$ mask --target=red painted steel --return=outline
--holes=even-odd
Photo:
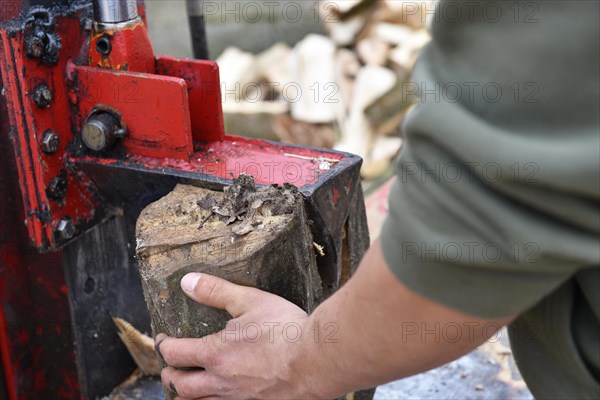
[[[70,40],[64,40],[58,65],[52,68],[36,60],[27,58],[24,53],[24,34],[20,31],[9,35],[6,29],[0,29],[0,64],[12,133],[11,138],[14,150],[25,211],[26,226],[32,242],[35,246],[43,250],[55,249],[57,245],[53,232],[61,219],[67,215],[77,222],[92,221],[98,204],[90,189],[90,184],[86,177],[70,169],[65,163],[65,153],[73,137],[70,118],[71,108],[68,98],[64,72],[68,57],[79,55],[85,36],[77,15],[62,18],[57,27],[57,35]],[[57,201],[48,198],[46,191],[52,180],[65,171],[68,185],[64,199]],[[53,98],[48,108],[40,108],[34,103],[32,96],[36,86],[42,83],[47,84],[53,94]],[[40,144],[46,130],[53,130],[60,138],[60,143],[57,151],[53,155],[41,152]]]
[[[105,68],[121,71],[151,73],[155,73],[155,62],[151,44],[145,25],[141,20],[118,30],[110,29],[93,33],[90,41],[89,54],[89,66]],[[105,37],[109,39],[111,49],[109,54],[105,55],[101,54],[97,48],[98,39]]]
[[[175,170],[229,180],[243,173],[252,174],[258,184],[293,183],[301,189],[318,183],[320,178],[328,169],[323,157],[331,161],[331,168],[344,167],[345,155],[316,149],[292,147],[259,140],[224,135],[224,129],[218,65],[211,61],[183,60],[170,57],[154,57],[144,24],[136,23],[122,30],[98,32],[88,39],[80,9],[65,16],[56,16],[56,34],[63,40],[58,65],[50,66],[24,56],[24,31],[8,32],[7,28],[0,28],[0,68],[10,124],[11,149],[16,165],[21,199],[12,200],[9,234],[19,239],[11,242],[0,235],[0,252],[3,256],[0,272],[0,349],[6,379],[12,399],[21,398],[32,393],[53,393],[54,398],[80,398],[75,365],[73,343],[66,338],[70,331],[70,318],[60,253],[55,252],[39,255],[27,247],[27,237],[38,250],[53,251],[65,242],[55,238],[55,229],[62,218],[71,217],[79,228],[78,234],[97,220],[105,207],[93,184],[74,164],[82,160],[103,164],[133,165],[162,171]],[[97,108],[113,112],[129,133],[116,144],[114,150],[98,155],[84,149],[79,137],[87,117]],[[48,108],[37,106],[32,98],[35,88],[42,83],[46,84],[54,96]],[[48,195],[47,188],[62,173],[69,182],[64,198],[58,199]],[[50,129],[61,139],[57,151],[50,155],[40,149],[41,138]],[[102,35],[110,35],[112,51],[103,57],[95,47]],[[14,11],[1,10],[0,21],[15,17]],[[55,370],[51,368],[61,355],[64,367]],[[58,348],[48,345],[48,339],[56,340],[62,347]],[[1,135],[9,135],[9,128],[1,124]],[[333,202],[340,201],[340,193],[333,192]],[[20,2],[9,0],[7,4],[15,5]],[[139,15],[146,16],[142,6]],[[5,314],[8,309],[16,315]]]
[[[320,164],[318,160],[322,157],[340,162],[331,164],[332,169],[337,165],[343,165],[345,160],[342,154],[328,152],[324,150],[307,148],[293,147],[260,140],[227,135],[224,141],[201,143],[196,143],[195,151],[190,160],[185,160],[170,158],[155,158],[132,155],[125,161],[112,158],[99,158],[86,156],[71,158],[72,163],[81,160],[105,164],[140,165],[150,169],[172,169],[197,173],[230,180],[242,173],[253,174],[256,184],[278,184],[282,185],[287,182],[297,186],[301,189],[305,186],[315,184],[321,175],[329,171],[320,168]]]
[[[0,386],[0,398],[13,400],[28,399],[80,399],[68,301],[61,254],[57,252],[41,255],[31,246],[24,220],[24,205],[20,193],[16,162],[10,140],[11,125],[6,117],[6,103],[0,97],[0,331],[0,353],[2,357],[0,371],[4,376],[7,393]]]
[[[13,367],[11,363],[11,347],[8,329],[7,319],[4,311],[4,307],[0,307],[0,357],[1,355],[0,363],[2,367],[0,371],[4,373],[4,380],[6,384],[7,395],[10,400],[16,400],[17,396],[17,389],[15,383],[13,371]],[[0,280],[0,292],[5,292],[1,281]]]
[[[75,131],[80,132],[86,119],[94,108],[98,107],[110,110],[121,117],[122,122],[128,131],[127,137],[122,140],[123,146],[128,153],[150,157],[163,157],[188,159],[193,151],[192,137],[187,86],[184,80],[180,78],[120,71],[81,66],[70,64],[68,70],[73,82],[72,100],[77,109]]]
[[[156,58],[157,75],[176,76],[185,79],[188,89],[189,104],[193,138],[196,141],[206,142],[223,140],[225,136],[218,64],[210,61],[184,59],[162,56]]]
[[[128,136],[121,141],[126,154],[138,156],[189,160],[193,152],[193,140],[205,142],[224,140],[223,118],[218,67],[213,61],[181,60],[170,57],[154,58],[144,25],[139,23],[119,32],[111,31],[113,47],[109,59],[97,56],[95,47],[96,35],[87,51],[91,62],[108,68],[145,70],[155,65],[154,74],[75,65],[75,61],[85,43],[85,32],[77,15],[57,18],[57,35],[64,39],[58,65],[51,67],[25,57],[23,48],[24,32],[17,32],[10,37],[6,30],[0,29],[0,59],[4,84],[6,88],[10,120],[15,132],[13,143],[17,160],[29,235],[36,247],[45,250],[56,249],[59,244],[53,233],[62,217],[69,217],[82,227],[94,220],[99,203],[87,178],[64,163],[64,156],[68,146],[79,133],[91,111],[97,108],[110,110],[121,118],[128,131]],[[30,97],[39,83],[47,83],[54,97],[48,108],[37,107]],[[49,199],[46,191],[51,181],[64,173],[69,184],[64,199]],[[40,151],[40,142],[47,129],[54,132],[61,138],[59,147],[55,154],[46,154]],[[143,60],[136,64],[127,59]]]
[[[23,0],[3,0],[0,3],[0,23],[8,21],[13,19],[17,17],[22,10],[22,6]]]
[[[79,398],[79,392],[66,286],[64,280],[60,253],[39,254],[26,243],[20,241],[23,236],[16,234],[18,239],[0,244],[1,265],[0,272],[0,319],[4,319],[0,337],[0,348],[5,379],[11,399],[25,399],[48,398],[69,400]]]

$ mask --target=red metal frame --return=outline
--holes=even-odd
[[[212,61],[182,60],[170,57],[151,58],[156,73],[144,73],[77,65],[74,61],[80,53],[85,38],[78,18],[72,16],[59,19],[57,34],[64,39],[58,66],[50,67],[25,56],[23,47],[24,35],[22,31],[10,33],[5,29],[0,29],[0,58],[3,79],[7,92],[8,110],[11,124],[14,130],[13,143],[26,213],[28,231],[33,244],[40,249],[46,251],[58,248],[61,244],[54,234],[60,219],[71,217],[81,229],[98,218],[99,201],[85,176],[70,168],[64,163],[68,145],[73,141],[73,132],[80,132],[91,111],[99,108],[109,110],[120,117],[129,134],[121,143],[127,154],[149,157],[189,160],[193,153],[193,141],[218,141],[224,139],[223,119],[218,68]],[[147,35],[143,25],[138,24],[131,28],[110,34],[128,45],[116,46],[122,51],[116,51],[109,56],[90,60],[101,65],[113,65],[126,70],[125,55],[145,58],[151,51],[143,39],[134,46],[136,40]],[[66,197],[58,202],[48,198],[46,191],[52,180],[64,173],[68,182]],[[43,82],[48,85],[53,94],[53,100],[48,108],[39,108],[30,100],[35,87]],[[53,130],[60,138],[60,145],[55,154],[45,154],[40,149],[40,142],[46,130]],[[94,41],[88,51],[96,54]],[[72,115],[72,119],[58,117]],[[134,69],[145,69],[146,64]]]
[[[108,165],[118,163],[122,165],[139,165],[145,168],[159,170],[167,168],[196,173],[218,178],[224,181],[229,181],[243,173],[252,175],[256,183],[260,185],[292,183],[301,189],[315,185],[322,174],[328,171],[319,169],[319,163],[312,161],[323,157],[336,162],[342,168],[347,160],[340,153],[330,152],[320,149],[293,147],[282,144],[276,144],[259,140],[227,135],[223,141],[205,142],[196,142],[195,151],[190,159],[184,160],[169,158],[155,158],[138,155],[129,157],[126,161],[113,158],[100,159],[90,156],[79,156],[71,158],[70,162],[91,161]],[[356,177],[344,184],[349,187],[356,183]]]
[[[56,18],[56,35],[63,39],[57,65],[52,65],[27,57],[25,51],[26,31],[17,24],[0,26],[0,66],[9,126],[4,121],[0,133],[10,137],[11,147],[0,154],[14,160],[22,202],[11,196],[11,201],[0,210],[4,216],[10,214],[8,237],[14,237],[14,241],[6,240],[0,227],[0,251],[3,256],[0,272],[0,352],[10,399],[22,398],[30,387],[40,393],[49,388],[48,376],[55,380],[53,393],[60,398],[76,398],[81,396],[75,370],[74,345],[60,326],[53,326],[53,332],[40,331],[49,339],[56,340],[64,347],[64,370],[44,371],[41,359],[54,350],[46,341],[33,342],[25,329],[28,322],[18,319],[27,314],[39,321],[63,321],[71,323],[60,249],[70,239],[60,238],[56,233],[59,222],[67,216],[74,221],[77,229],[75,238],[103,218],[108,205],[93,181],[77,167],[81,163],[103,166],[114,165],[156,171],[188,172],[195,177],[211,177],[223,184],[242,173],[252,174],[258,184],[291,183],[310,193],[329,176],[336,176],[336,185],[322,185],[321,196],[331,210],[341,209],[359,180],[357,160],[340,153],[281,145],[264,141],[224,135],[218,66],[214,62],[154,56],[144,25],[139,21],[122,28],[93,32],[90,39],[82,21],[85,4],[74,3]],[[85,148],[79,135],[89,115],[96,110],[110,111],[128,132],[112,149],[101,154],[95,154]],[[61,141],[57,150],[49,154],[42,151],[40,142],[47,131],[55,132]],[[53,96],[48,107],[36,105],[33,96],[39,84],[46,84]],[[64,197],[57,198],[47,194],[52,182],[62,175],[68,183]],[[112,48],[111,54],[100,54],[95,47],[99,39],[109,36]],[[17,17],[15,13],[1,10],[0,22]],[[27,253],[27,239],[34,249],[48,253],[43,255]],[[331,162],[332,172],[320,166],[323,156]],[[21,1],[9,1],[10,9],[21,10]],[[7,185],[0,185],[2,191],[18,191]],[[331,229],[322,235],[335,236],[337,232]],[[17,316],[5,314],[12,307]],[[28,356],[34,358],[27,363],[21,361]],[[140,6],[140,15],[144,18],[144,9]],[[351,165],[353,173],[343,169]],[[16,328],[10,327],[17,320]]]
[[[144,23],[141,19],[120,29],[109,29],[94,31],[90,39],[88,62],[90,66],[122,71],[149,73],[154,73],[155,69],[154,60],[154,55],[148,34]],[[110,54],[104,55],[97,51],[97,46],[98,40],[104,37],[110,38],[111,48]]]
[[[61,57],[57,66],[51,67],[24,56],[24,35],[22,31],[10,32],[6,29],[0,29],[0,65],[6,97],[9,118],[12,129],[11,136],[25,210],[26,225],[31,240],[35,247],[45,251],[58,248],[54,234],[57,224],[63,217],[68,216],[77,222],[93,221],[95,210],[99,204],[89,187],[89,183],[84,176],[68,169],[64,162],[67,148],[73,137],[71,122],[67,116],[71,113],[64,73],[68,57]],[[78,17],[65,17],[58,26],[57,31],[60,36],[71,40],[64,40],[61,54],[74,56],[79,54],[84,36]],[[48,198],[46,189],[55,178],[61,175],[63,171],[67,172],[68,188],[63,201],[53,201]],[[32,98],[35,88],[42,82],[46,83],[54,95],[49,108],[40,108],[34,103]],[[53,154],[44,154],[40,148],[40,142],[46,130],[52,130],[61,138],[58,150]]]

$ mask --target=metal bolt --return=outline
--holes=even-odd
[[[55,31],[55,23],[53,15],[49,8],[44,6],[32,6],[27,13],[25,23],[26,27],[24,45],[26,55],[31,58],[38,59],[43,63],[47,65],[56,65],[61,47],[61,39]]]
[[[55,153],[58,149],[60,141],[59,136],[54,132],[48,129],[44,134],[42,141],[41,146],[43,152],[49,154]]]
[[[108,149],[116,140],[115,132],[121,129],[117,120],[113,115],[107,112],[100,112],[91,115],[86,122],[82,132],[82,139],[85,145],[90,149],[94,151],[102,151]]]
[[[74,224],[71,218],[67,217],[64,217],[59,223],[57,228],[57,232],[60,237],[65,240],[68,240],[74,237],[76,229]]]
[[[52,199],[56,201],[62,200],[66,195],[68,186],[68,182],[65,176],[61,175],[53,179],[50,183],[45,193]]]
[[[33,99],[36,104],[39,108],[48,108],[53,100],[53,95],[50,89],[46,83],[40,83],[34,88],[33,95]]]

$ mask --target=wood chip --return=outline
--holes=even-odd
[[[160,376],[162,370],[158,356],[155,351],[154,339],[140,332],[136,329],[128,322],[120,318],[113,318],[113,321],[117,327],[119,337],[128,350],[140,370],[144,375],[153,376]]]

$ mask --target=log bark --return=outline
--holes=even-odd
[[[321,283],[317,270],[313,242],[304,208],[304,201],[294,186],[272,186],[256,189],[251,177],[243,175],[222,193],[180,184],[168,195],[147,207],[140,215],[136,227],[138,261],[146,300],[150,312],[154,334],[163,333],[175,337],[201,337],[220,331],[231,317],[226,312],[195,303],[182,292],[179,281],[188,272],[199,272],[215,275],[239,284],[254,287],[280,295],[311,313],[321,299]]]

